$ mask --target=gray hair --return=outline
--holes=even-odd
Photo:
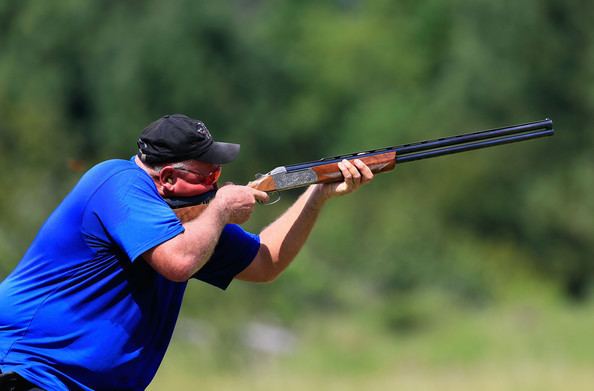
[[[151,167],[152,170],[159,174],[162,169],[167,166],[170,166],[174,168],[177,168],[189,170],[190,169],[189,164],[190,164],[190,160],[186,160],[184,161],[177,162],[171,163],[160,163]]]

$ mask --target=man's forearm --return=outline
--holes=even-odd
[[[325,202],[331,198],[351,193],[364,184],[372,180],[373,174],[369,168],[357,158],[353,163],[345,160],[338,163],[344,182],[311,185],[283,215],[261,232],[261,247],[254,261],[236,277],[243,280],[258,282],[270,281],[277,277],[290,264],[304,244],[312,230],[314,225]]]
[[[203,266],[212,254],[225,223],[220,211],[210,205],[198,218],[184,224],[185,230],[184,232],[144,253],[143,257],[154,269],[165,277],[173,281],[186,281],[198,270]]]
[[[214,205],[210,205],[203,214],[194,220],[184,224],[186,231],[183,235],[187,235],[184,239],[183,248],[188,258],[193,259],[192,275],[199,270],[208,260],[213,252],[219,237],[228,219],[222,211],[217,209]]]
[[[265,193],[243,186],[225,186],[220,189],[217,195],[204,211],[196,218],[183,224],[186,231],[146,252],[143,256],[152,267],[168,279],[175,281],[184,281],[188,279],[202,267],[211,256],[222,231],[225,225],[229,223],[241,224],[249,218],[257,199],[264,201],[268,198]]]
[[[256,200],[254,194],[255,190],[240,186],[227,186],[219,191],[217,195],[202,214],[195,219],[184,224],[186,232],[179,237],[183,240],[182,248],[189,262],[187,266],[190,276],[197,272],[210,258],[213,253],[224,226],[229,223],[235,223],[240,224],[248,219],[255,204]]]
[[[266,248],[275,277],[279,274],[288,266],[298,253],[306,241],[314,225],[325,202],[320,190],[319,186],[315,185],[309,187],[289,209],[275,221],[264,229],[260,235],[262,244]]]

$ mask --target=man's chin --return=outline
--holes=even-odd
[[[188,192],[181,195],[178,193],[175,195],[171,195],[163,197],[166,203],[173,209],[191,206],[200,204],[204,204],[209,203],[216,194],[217,186],[204,186],[203,191],[190,193]]]

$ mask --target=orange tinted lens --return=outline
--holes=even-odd
[[[207,184],[213,184],[217,182],[221,174],[221,167],[218,167],[210,173],[206,179]]]

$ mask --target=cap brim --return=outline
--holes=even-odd
[[[231,162],[236,159],[239,153],[240,149],[240,145],[236,144],[220,142],[213,142],[208,151],[201,155],[197,159],[204,162],[214,164],[225,164]]]

